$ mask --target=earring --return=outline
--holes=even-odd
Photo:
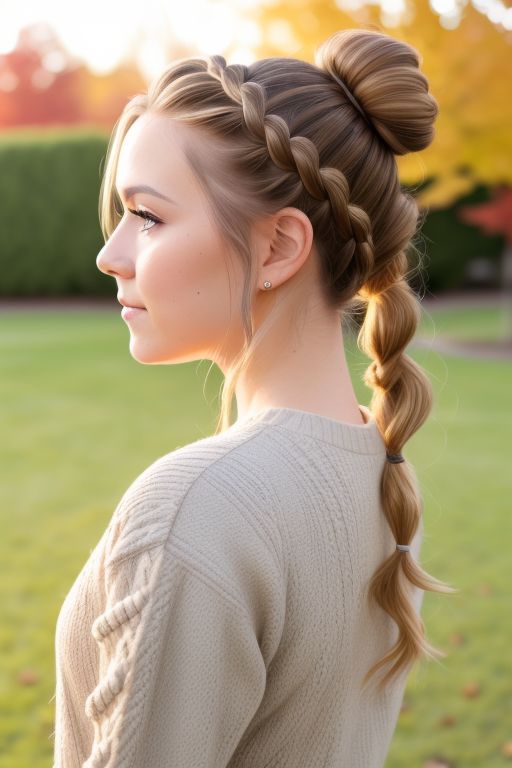
[[[263,287],[266,289],[270,289],[272,285],[273,284],[269,281],[265,281],[263,284]]]

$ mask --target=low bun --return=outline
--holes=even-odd
[[[432,142],[434,135],[433,125],[439,110],[438,103],[428,90],[428,80],[420,70],[420,56],[414,47],[382,32],[359,29],[347,29],[336,32],[317,49],[315,64],[336,79],[343,81],[365,113],[378,134],[397,156],[422,150]]]

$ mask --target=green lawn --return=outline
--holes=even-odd
[[[477,310],[469,308],[460,308],[455,311],[451,309],[436,309],[434,313],[424,311],[421,325],[418,333],[432,339],[439,335],[443,335],[451,338],[465,340],[496,340],[503,339],[507,333],[512,333],[512,301],[507,302],[501,297],[494,306],[486,306]]]
[[[0,629],[0,768],[46,768],[51,765],[54,704],[54,628],[60,605],[81,567],[104,530],[121,495],[137,475],[157,457],[215,430],[220,372],[214,366],[204,384],[210,361],[172,366],[146,366],[136,363],[129,355],[129,330],[114,310],[66,312],[4,313],[0,321],[1,391],[3,438],[0,449],[2,471],[2,516],[0,598],[3,616]],[[433,349],[409,347],[409,353],[429,371],[437,399],[431,419],[406,445],[407,458],[415,464],[424,497],[426,533],[421,558],[426,570],[462,590],[456,596],[425,594],[423,616],[430,641],[449,653],[445,660],[420,665],[411,676],[386,768],[421,768],[428,757],[444,756],[458,768],[492,768],[512,764],[501,752],[503,742],[512,740],[512,624],[510,606],[510,563],[512,476],[510,451],[512,364],[442,356]],[[347,357],[360,403],[369,404],[371,392],[360,381],[368,361],[347,338]],[[492,327],[491,314],[444,312],[442,327]],[[462,691],[468,682],[481,685],[479,696],[467,697]],[[451,727],[440,723],[447,714],[456,718]],[[20,676],[32,673],[34,682],[27,685]],[[451,644],[455,634],[463,636],[462,645]]]

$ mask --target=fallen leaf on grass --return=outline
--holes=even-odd
[[[23,686],[32,685],[39,681],[39,674],[35,671],[31,669],[25,669],[20,672],[18,676],[18,683]]]
[[[456,724],[457,723],[457,719],[454,715],[448,714],[446,714],[440,718],[439,723],[442,726],[450,726],[450,727]]]
[[[454,762],[450,761],[446,758],[441,756],[439,757],[433,757],[428,759],[422,764],[422,768],[457,768]]]
[[[468,698],[472,698],[476,697],[480,695],[481,689],[480,684],[476,682],[468,682],[464,687],[462,692],[464,696]]]
[[[511,757],[512,759],[512,740],[510,741],[505,742],[502,746],[502,754],[506,757]]]

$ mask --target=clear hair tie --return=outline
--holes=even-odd
[[[410,545],[404,544],[396,544],[396,549],[402,551],[410,551],[411,547]]]

